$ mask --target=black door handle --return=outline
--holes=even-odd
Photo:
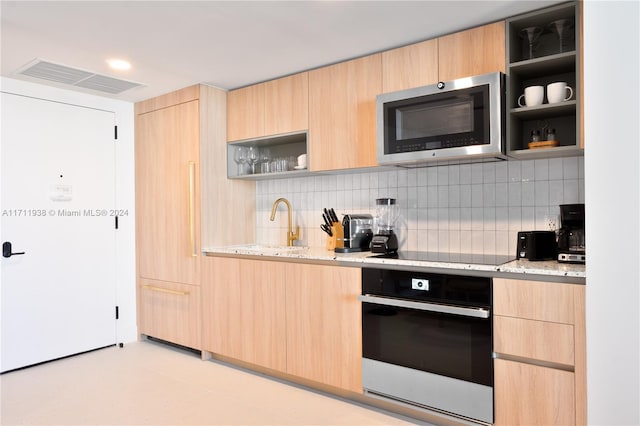
[[[13,253],[12,250],[12,246],[11,242],[7,241],[3,243],[2,248],[2,256],[6,258],[8,258],[14,255],[23,255],[26,253],[24,252],[19,252]]]

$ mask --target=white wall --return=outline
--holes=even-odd
[[[128,210],[128,217],[122,217],[119,221],[119,230],[116,235],[116,257],[117,303],[120,308],[120,319],[117,323],[117,342],[129,342],[137,339],[135,287],[135,241],[134,152],[134,122],[133,103],[80,93],[7,78],[0,78],[0,90],[6,92],[115,112],[118,129],[118,142],[116,146],[116,208]]]
[[[587,256],[587,284],[586,288],[588,417],[589,425],[640,425],[640,241],[640,138],[639,41],[640,2],[636,1],[595,1],[585,0],[584,5],[584,66],[585,126],[585,185]]]

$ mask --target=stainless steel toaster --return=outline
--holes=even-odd
[[[354,252],[369,251],[371,240],[373,236],[373,217],[369,214],[345,214],[342,223],[344,231],[344,242],[343,247],[336,247],[335,252],[345,253]]]

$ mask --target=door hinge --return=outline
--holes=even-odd
[[[118,125],[114,126],[114,137],[116,141],[118,138],[118,126],[116,126]]]
[[[119,318],[119,306],[116,306],[115,309],[115,319],[118,320]]]
[[[118,216],[115,216],[115,229],[117,230],[119,227]]]

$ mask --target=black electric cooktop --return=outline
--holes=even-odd
[[[479,254],[457,253],[424,252],[414,251],[398,251],[397,253],[391,254],[383,254],[370,256],[374,258],[386,258],[411,261],[418,261],[439,262],[463,264],[470,264],[489,265],[498,266],[516,259],[514,256],[506,255],[493,255]]]

